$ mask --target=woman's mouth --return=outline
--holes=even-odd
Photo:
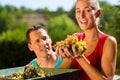
[[[83,19],[79,22],[82,24],[86,24],[87,22],[87,20]]]

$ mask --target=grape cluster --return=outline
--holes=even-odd
[[[31,66],[26,66],[24,71],[23,74],[23,78],[26,79],[38,77],[38,75],[37,71],[33,65],[29,65]]]
[[[68,35],[66,39],[65,40],[56,42],[55,46],[54,44],[53,47],[55,50],[57,47],[61,47],[65,48],[66,46],[71,52],[72,50],[71,46],[72,48],[72,45],[75,45],[75,48],[78,53],[77,55],[78,57],[82,56],[82,54],[86,49],[86,45],[85,41],[81,40],[79,41],[77,37],[78,36],[72,35]]]
[[[13,73],[9,75],[3,76],[5,75],[1,75],[0,78],[4,78],[15,79],[27,79],[39,77],[44,77],[52,75],[52,73],[50,72],[46,72],[41,68],[36,68],[32,65],[29,65],[25,67],[24,71],[22,71],[22,70],[15,73]]]

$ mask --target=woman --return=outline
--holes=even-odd
[[[40,25],[37,25],[30,27],[27,32],[26,35],[28,42],[28,47],[30,51],[34,51],[34,52],[36,56],[36,58],[31,61],[30,60],[30,64],[31,64],[35,67],[51,68],[59,68],[59,67],[62,62],[62,58],[56,56],[55,52],[52,50],[52,41],[50,37],[47,32],[46,28],[44,26]]]
[[[72,52],[68,50],[70,49],[59,47],[56,50],[57,54],[64,58],[62,65],[61,63],[61,68],[71,68],[80,69],[80,75],[78,79],[79,80],[112,80],[115,73],[116,65],[117,47],[117,43],[115,38],[114,37],[104,33],[103,32],[99,30],[99,17],[101,13],[101,12],[98,0],[77,0],[76,5],[76,19],[80,27],[84,32],[82,33],[77,33],[73,34],[76,35],[80,41],[81,39],[84,40],[86,43],[86,47],[87,47],[85,51],[81,57],[77,57],[73,56],[77,54],[77,52],[74,45],[72,45],[72,49],[73,53],[70,53]],[[71,54],[75,54],[73,55]],[[71,57],[73,58],[70,58]]]

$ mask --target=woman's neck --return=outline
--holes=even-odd
[[[102,34],[100,30],[95,28],[95,29],[85,31],[85,35],[84,40],[87,41],[93,41],[98,40],[101,34]]]

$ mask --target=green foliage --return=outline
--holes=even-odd
[[[32,60],[35,56],[35,54],[30,52],[27,47],[26,37],[25,33],[26,35],[26,29],[25,27],[29,28],[27,27],[29,26],[24,26],[24,28],[22,28],[19,24],[19,28],[15,28],[17,29],[10,31],[12,30],[8,30],[8,31],[1,34],[0,37],[0,47],[1,51],[0,58],[0,68],[5,68],[9,67],[22,66],[28,64],[30,60]]]
[[[25,34],[24,36],[25,32],[23,35],[22,30],[19,30],[17,29],[13,31],[7,31],[6,33],[2,33],[1,37],[0,35],[0,39],[1,43],[3,41],[8,41],[12,42],[14,40],[16,42],[22,43],[20,42],[25,41]]]
[[[56,12],[59,13],[63,14],[64,13],[64,9],[61,7],[59,7]]]
[[[16,16],[15,16],[17,20],[21,20],[23,17],[23,12],[20,10],[18,10]]]
[[[68,14],[71,19],[77,24],[77,22],[75,16],[75,6],[73,6],[73,7]]]
[[[27,13],[32,13],[34,11],[31,9],[29,9],[23,6],[20,7],[20,12],[21,10],[24,14]]]
[[[20,43],[26,41],[26,37],[25,33],[26,35],[26,30],[27,30],[29,26],[26,24],[18,23],[14,26],[16,26],[14,30],[7,30],[7,31],[2,33],[0,36],[0,42],[5,41],[7,41],[10,42],[8,41],[13,42],[19,42]]]
[[[5,8],[8,13],[13,13],[14,14],[17,10],[17,8],[11,5],[6,5]]]
[[[1,25],[0,29],[0,33],[4,32],[8,30],[14,30],[16,26],[16,24],[17,24],[21,23],[22,25],[21,20],[23,18],[23,14],[21,10],[19,10],[16,8],[12,6],[7,5],[4,7],[1,6],[0,9],[1,12],[0,13],[1,17],[0,15],[0,27]]]
[[[13,25],[15,21],[15,18],[14,20],[13,15],[9,14],[5,11],[1,11],[3,12],[0,12],[0,16],[1,14],[0,19],[0,33],[7,30],[9,27],[13,26]]]
[[[120,41],[120,37],[118,37],[120,34],[120,27],[119,29],[120,23],[119,24],[120,18],[120,9],[119,11],[120,7],[120,6],[112,6],[109,4],[105,2],[101,2],[102,7],[101,5],[102,14],[101,17],[101,22],[102,28],[101,28],[103,32],[107,33],[113,36],[117,39],[118,45],[117,61],[117,68],[119,68],[120,70],[120,64],[119,66],[120,60],[120,49],[119,51],[120,47],[120,43],[119,45]]]
[[[65,15],[63,15],[53,18],[51,18],[48,23],[48,28],[47,26],[48,30],[48,31],[53,41],[53,45],[56,41],[59,41],[65,39],[66,36],[69,35],[73,34],[74,32],[78,32],[79,31],[79,27],[77,27],[74,23],[69,17]]]
[[[35,54],[30,52],[27,47],[27,46],[26,42],[19,43],[14,41],[15,40],[11,41],[4,41],[1,43],[0,44],[1,53],[0,54],[0,69],[3,68],[8,68],[12,67],[23,66],[29,63],[29,61],[33,59],[35,56]]]
[[[31,53],[28,49],[27,47],[26,38],[25,36],[27,28],[28,28],[28,24],[21,21],[23,17],[23,15],[22,11],[17,9],[17,8],[10,6],[8,6],[8,5],[4,7],[0,6],[0,16],[1,14],[0,19],[0,52],[1,50],[0,59],[0,68],[3,68],[12,67],[25,65],[34,57],[36,56],[33,54],[28,54]]]

